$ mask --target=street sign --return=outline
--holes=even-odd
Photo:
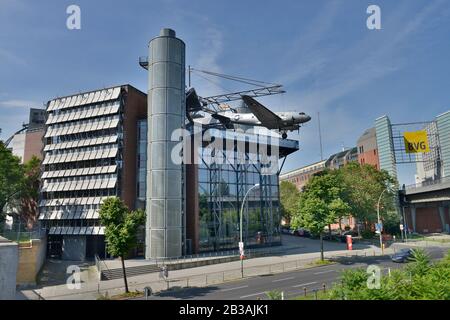
[[[404,140],[405,149],[406,153],[426,153],[430,152],[429,144],[428,142],[427,131],[423,130],[419,131],[411,132],[404,132],[403,136]]]
[[[244,244],[243,242],[239,242],[239,250],[241,257],[244,255]]]
[[[375,224],[376,230],[375,232],[378,234],[380,234],[382,232],[383,228],[382,223],[377,223]]]

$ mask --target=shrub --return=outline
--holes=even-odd
[[[365,239],[371,239],[373,238],[375,234],[370,230],[363,230],[361,233],[362,238]]]

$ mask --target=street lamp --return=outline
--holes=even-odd
[[[384,193],[385,192],[389,190],[389,187],[386,187],[382,192],[379,197],[377,204],[377,217],[379,229],[379,236],[380,244],[380,248],[382,252],[382,254],[384,254],[384,250],[382,240],[382,235],[381,230],[382,230],[380,218],[380,202]]]
[[[259,184],[255,184],[247,191],[243,199],[240,211],[240,250],[242,250],[240,253],[242,252],[243,254],[243,210],[245,203],[246,199],[248,195],[251,190],[256,188],[259,187]],[[240,258],[241,262],[241,276],[243,279],[243,256],[242,254]],[[241,248],[242,245],[242,249]]]

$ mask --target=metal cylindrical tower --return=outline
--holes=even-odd
[[[172,133],[177,129],[183,128],[185,116],[185,45],[183,41],[177,38],[174,31],[170,29],[162,29],[159,36],[151,40],[149,44],[148,65],[148,141],[146,210],[147,214],[146,235],[146,258],[177,257],[182,255],[184,197],[183,178],[184,174],[183,165],[173,161],[171,156],[172,150],[181,140],[172,138]]]

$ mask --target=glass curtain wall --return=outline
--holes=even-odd
[[[280,221],[278,175],[266,175],[260,174],[262,165],[249,163],[237,164],[237,152],[227,152],[225,160],[222,164],[216,164],[211,162],[211,148],[200,148],[199,153],[201,157],[199,167],[199,183],[198,187],[199,197],[199,214],[200,228],[199,245],[200,251],[213,251],[234,249],[238,247],[240,233],[239,228],[241,206],[245,195],[252,186],[259,184],[256,188],[252,189],[245,200],[243,215],[243,237],[246,248],[279,244],[281,242],[279,228]]]

